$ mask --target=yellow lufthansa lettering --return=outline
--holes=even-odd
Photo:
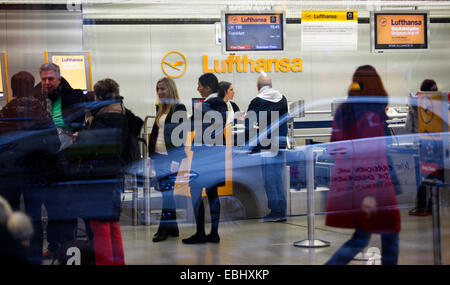
[[[239,56],[233,55],[229,55],[227,59],[221,59],[223,60],[215,59],[210,61],[207,55],[203,55],[203,73],[231,73],[235,71],[239,73],[244,73],[251,72],[251,73],[264,71],[265,72],[290,72],[288,71],[299,72],[303,71],[302,58],[295,58],[291,60],[288,58],[282,58],[281,60],[277,58],[273,58],[265,59],[267,58],[252,59],[248,58],[248,55]]]
[[[267,61],[264,59],[258,59],[256,62],[257,66],[256,64],[256,69],[254,69],[258,72],[262,72],[261,71],[267,72]]]
[[[208,66],[208,57],[207,55],[203,55],[203,73],[213,73],[214,71],[214,69],[209,69]]]
[[[280,61],[280,70],[283,72],[289,72],[290,70],[290,60],[287,58],[282,58]]]
[[[279,72],[280,67],[280,63],[279,63],[278,59],[274,58],[275,59],[269,59],[268,62],[268,72],[271,72],[272,70],[272,65],[274,68],[275,72]]]
[[[295,72],[299,72],[303,70],[302,61],[300,58],[294,58],[292,62],[294,64],[292,65],[291,66],[291,71]]]

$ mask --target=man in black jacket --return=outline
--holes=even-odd
[[[45,63],[40,67],[39,72],[41,81],[35,88],[35,96],[43,99],[47,105],[47,109],[51,112],[52,117],[58,131],[58,135],[61,143],[60,151],[72,143],[72,133],[82,127],[84,116],[84,109],[80,105],[82,90],[72,88],[68,82],[61,76],[59,66],[52,63]],[[77,219],[72,214],[72,210],[70,192],[63,189],[47,189],[44,199],[44,203],[46,207],[48,216],[47,236],[48,246],[48,251],[43,254],[45,256],[54,254],[62,244],[73,239],[75,230],[77,225]],[[62,164],[67,163],[63,156],[60,152],[57,156],[58,162]],[[60,177],[56,177],[57,182]]]
[[[83,93],[81,89],[73,89],[67,81],[61,75],[59,66],[52,63],[46,63],[41,66],[39,70],[41,81],[35,88],[35,93],[40,91],[44,98],[49,98],[51,105],[51,111],[56,127],[71,131],[81,129],[84,117],[84,111],[80,104],[80,100]]]
[[[285,157],[284,152],[278,150],[286,148],[287,122],[284,117],[288,111],[286,98],[278,91],[272,88],[272,83],[270,77],[266,76],[260,76],[257,82],[257,86],[259,94],[250,103],[247,113],[248,118],[251,114],[256,118],[258,125],[258,144],[255,149],[261,152],[261,165],[268,202],[268,206],[271,211],[269,215],[264,219],[267,221],[286,221],[286,198],[285,198],[283,178],[285,162]],[[251,127],[247,125],[247,128]]]

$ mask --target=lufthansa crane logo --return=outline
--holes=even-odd
[[[381,18],[380,18],[379,22],[382,27],[385,27],[387,24],[387,19],[383,17]]]
[[[434,115],[433,108],[433,102],[429,96],[423,96],[423,97],[419,99],[419,113],[420,117],[425,124],[429,124],[433,119]]]
[[[231,16],[230,19],[230,24],[238,24],[239,22],[239,17],[237,16]]]
[[[175,51],[171,51],[167,53],[166,53],[162,60],[161,65],[163,71],[166,76],[173,78],[178,78],[182,76],[186,71],[187,67],[187,62],[186,58],[181,52]]]

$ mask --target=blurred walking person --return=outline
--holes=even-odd
[[[333,169],[328,197],[327,213],[325,225],[334,227],[355,229],[352,238],[343,245],[339,249],[326,264],[330,265],[345,264],[349,263],[353,257],[368,245],[372,233],[381,234],[382,246],[382,265],[396,265],[398,260],[400,221],[400,214],[393,184],[390,177],[388,160],[386,156],[386,125],[387,116],[385,111],[388,95],[376,70],[371,65],[360,66],[355,72],[348,94],[348,100],[340,105],[336,112],[333,122],[330,142],[329,153],[335,160],[335,165]]]

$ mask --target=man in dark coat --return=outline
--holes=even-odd
[[[73,89],[67,81],[66,79],[61,76],[59,66],[52,63],[46,63],[41,66],[39,70],[41,81],[38,85],[35,86],[34,95],[42,100],[49,99],[50,102],[43,102],[43,104],[51,103],[48,107],[51,111],[55,123],[58,128],[66,129],[71,131],[75,131],[81,129],[84,117],[84,111],[79,104],[83,92],[79,89]]]
[[[41,81],[35,88],[35,97],[40,98],[43,103],[51,113],[55,125],[58,131],[58,135],[61,142],[61,146],[60,150],[66,147],[72,143],[72,133],[82,127],[84,116],[84,110],[80,105],[82,90],[72,88],[68,82],[61,76],[59,66],[52,63],[46,63],[41,66],[39,70]],[[47,240],[49,242],[48,251],[44,253],[44,256],[54,254],[62,244],[73,239],[75,229],[77,225],[77,220],[71,213],[72,205],[70,205],[71,197],[67,194],[71,192],[63,189],[47,189],[44,199],[48,215]],[[60,153],[57,157],[58,163],[62,164],[66,163],[64,156]],[[60,180],[60,175],[56,175],[56,181]],[[64,167],[59,168],[64,170]]]

